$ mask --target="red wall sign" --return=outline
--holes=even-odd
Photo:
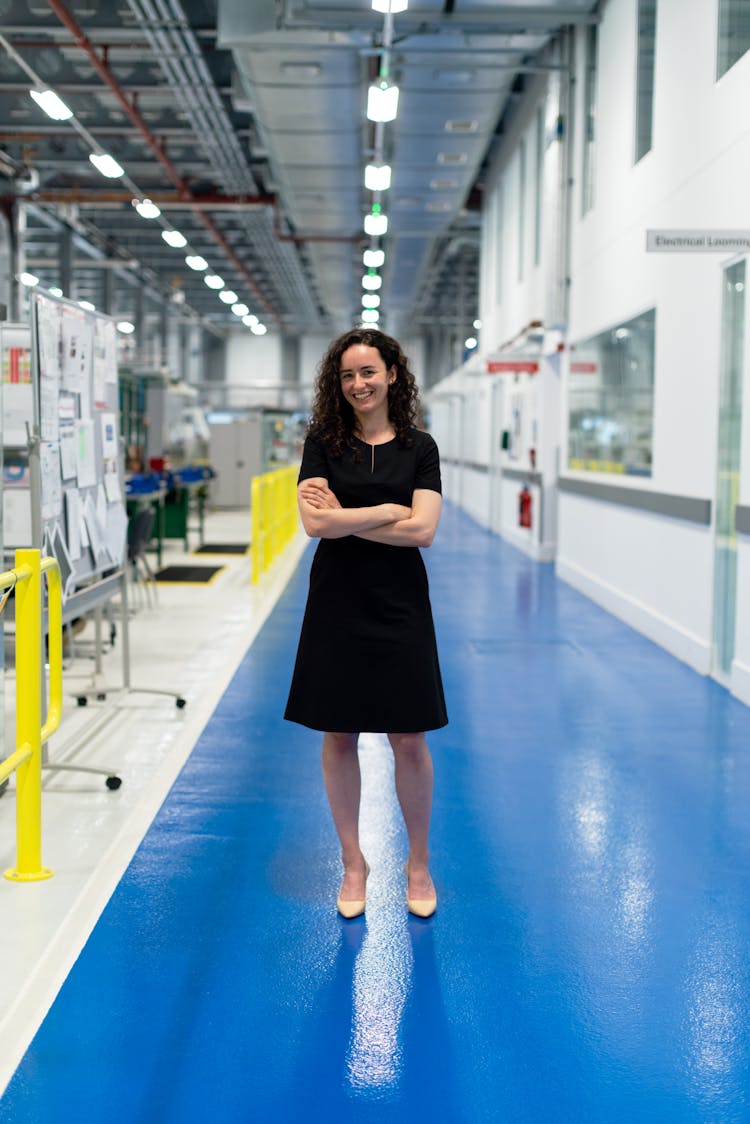
[[[486,369],[488,373],[536,373],[539,369],[539,364],[534,361],[508,360],[488,360],[486,364]]]

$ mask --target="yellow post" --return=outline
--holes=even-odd
[[[52,871],[41,866],[41,662],[41,575],[40,554],[38,550],[25,549],[16,551],[16,628],[17,642],[16,665],[16,733],[17,753],[31,753],[16,769],[16,810],[17,866],[5,871],[5,877],[14,881],[34,881],[50,878]]]

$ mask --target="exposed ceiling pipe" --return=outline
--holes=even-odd
[[[188,200],[167,192],[149,191],[148,198],[163,210],[191,210],[197,213],[202,209],[234,211],[240,209],[244,211],[252,207],[276,206],[276,199],[275,195],[236,196],[227,196],[216,194],[204,194],[193,196]],[[97,208],[108,205],[119,206],[132,201],[133,193],[119,190],[71,189],[45,189],[40,191],[35,191],[33,196],[36,201],[54,203],[74,203]]]
[[[127,116],[139,131],[176,188],[181,198],[190,204],[194,199],[191,189],[172,163],[134,105],[128,99],[125,92],[103,59],[98,55],[91,42],[61,0],[48,0],[49,6],[64,26],[70,31],[79,47],[86,55],[106,85],[112,90]],[[192,208],[197,218],[203,224],[244,279],[252,293],[277,324],[281,328],[281,319],[277,310],[272,307],[261,290],[212,218],[198,207]]]
[[[179,4],[172,0],[171,11],[163,0],[128,0],[129,6],[158,59],[170,87],[178,94],[189,114],[198,142],[202,146],[215,170],[222,177],[224,189],[234,194],[257,192],[257,187],[198,45]]]

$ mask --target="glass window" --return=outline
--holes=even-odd
[[[568,464],[570,469],[649,476],[652,472],[653,405],[655,325],[654,309],[574,346],[571,356],[568,401],[569,425]]]
[[[597,74],[597,25],[590,25],[587,29],[585,49],[584,106],[582,192],[582,216],[592,208],[594,201],[594,165],[595,143],[596,88]]]
[[[741,261],[725,271],[722,310],[722,333],[719,416],[718,464],[715,510],[715,528],[714,641],[715,649],[714,674],[723,681],[730,677],[735,649],[735,632],[737,589],[737,534],[735,524],[735,513],[740,491],[740,475],[745,322],[745,262]]]
[[[652,133],[653,111],[655,45],[656,25],[656,0],[639,0],[638,8],[637,58],[636,113],[636,146],[635,159],[637,163],[652,148]]]
[[[750,48],[750,6],[746,0],[719,0],[718,7],[717,70],[717,79],[729,70]]]
[[[518,280],[522,282],[524,271],[524,253],[526,182],[526,142],[524,138],[520,143],[519,156],[519,193],[518,216]]]

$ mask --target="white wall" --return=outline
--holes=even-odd
[[[613,0],[604,7],[599,37],[594,206],[581,220],[580,175],[576,175],[573,208],[569,338],[573,343],[622,322],[653,306],[657,311],[653,429],[653,476],[623,481],[629,487],[713,500],[716,478],[722,271],[730,259],[723,255],[646,253],[645,240],[649,228],[747,228],[746,182],[750,168],[750,136],[745,115],[738,111],[750,94],[750,57],[746,56],[720,82],[715,82],[716,4],[662,0],[658,6],[652,150],[634,165],[637,4]],[[711,670],[714,542],[712,529],[579,497],[561,497],[558,572],[703,672]],[[739,615],[738,643],[743,652],[750,643]],[[573,161],[577,173],[581,167],[580,132]],[[596,480],[596,474],[569,473]]]
[[[568,113],[564,78],[539,79],[529,88],[486,182],[482,225],[481,304],[483,354],[497,354],[532,320],[542,320],[546,329],[539,375],[503,376],[501,423],[507,427],[513,396],[523,398],[522,450],[533,440],[526,431],[528,419],[537,416],[537,465],[543,480],[537,498],[557,517],[557,562],[559,574],[704,673],[712,670],[715,527],[567,492],[555,495],[556,474],[609,485],[714,502],[716,487],[723,270],[733,259],[721,254],[646,253],[646,230],[654,228],[747,229],[750,140],[746,107],[750,99],[750,52],[716,82],[717,4],[694,0],[659,0],[657,20],[652,150],[634,165],[635,133],[637,4],[632,0],[603,2],[599,28],[594,201],[586,216],[581,216],[585,28],[576,31],[574,104]],[[621,477],[567,470],[567,358],[569,345],[621,324],[651,307],[656,309],[652,476]],[[532,553],[530,539],[516,525],[517,480],[502,479],[499,517],[480,509],[485,491],[475,482],[467,489],[465,462],[487,457],[492,465],[497,422],[477,386],[469,394],[467,377],[459,371],[432,389],[433,419],[450,458],[449,489],[476,517]],[[750,535],[739,536],[736,652],[731,688],[750,703]],[[547,123],[543,167],[542,262],[533,266],[535,116],[541,105]],[[750,343],[746,343],[740,504],[750,507]],[[523,280],[518,277],[519,145],[526,143],[525,262]],[[559,111],[572,133],[568,150],[552,128]],[[556,314],[565,310],[565,273],[570,276],[567,318],[557,323]],[[457,439],[455,417],[462,410],[463,445]],[[569,200],[564,191],[568,174],[573,184]],[[566,350],[555,349],[555,329]]]

